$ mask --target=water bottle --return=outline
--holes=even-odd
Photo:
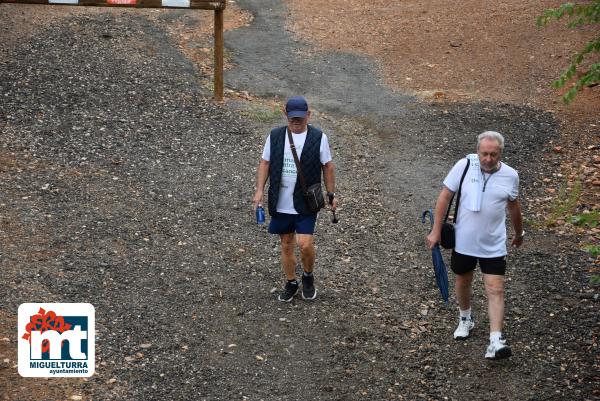
[[[256,209],[256,216],[257,224],[264,224],[265,222],[265,211],[261,204]]]

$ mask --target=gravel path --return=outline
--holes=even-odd
[[[86,399],[115,400],[343,400],[366,399],[540,400],[593,399],[597,377],[597,293],[587,285],[586,254],[574,248],[569,238],[550,237],[532,228],[528,246],[509,257],[507,334],[516,355],[508,361],[489,363],[482,358],[488,335],[482,286],[476,288],[474,310],[479,323],[472,340],[457,344],[451,338],[457,313],[440,302],[417,214],[433,204],[443,174],[456,158],[470,151],[475,134],[491,125],[508,135],[507,161],[521,172],[525,199],[540,193],[538,176],[552,167],[552,157],[538,161],[548,139],[556,136],[556,125],[547,114],[503,104],[426,104],[379,87],[375,68],[367,59],[341,54],[312,54],[283,30],[284,9],[278,1],[238,1],[241,6],[258,13],[251,27],[228,33],[225,39],[237,67],[226,75],[227,85],[263,96],[284,98],[309,81],[305,92],[317,109],[316,121],[330,135],[338,170],[341,199],[340,224],[332,225],[326,212],[319,217],[316,237],[319,301],[280,305],[271,291],[282,284],[277,241],[254,223],[250,205],[259,153],[270,125],[243,119],[236,111],[208,102],[193,65],[180,53],[159,24],[141,14],[108,12],[73,16],[20,42],[0,42],[1,145],[0,152],[0,227],[1,267],[0,315],[14,324],[0,331],[10,341],[0,343],[0,355],[14,356],[16,345],[13,334],[18,304],[34,301],[90,302],[97,308],[97,373],[89,380],[52,381],[35,385],[18,377],[8,366],[0,366],[0,393],[6,400],[25,400],[63,383],[64,395],[81,394]],[[16,7],[0,7],[0,25],[9,24]],[[171,13],[162,23],[183,18],[181,13]]]

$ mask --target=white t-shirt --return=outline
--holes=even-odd
[[[291,150],[287,133],[285,139],[282,177],[277,205],[277,213],[298,214],[293,205],[293,194],[296,183],[297,175],[297,170]],[[320,145],[320,163],[324,165],[332,160],[330,148],[328,142],[327,136],[323,133]],[[298,134],[292,133],[294,142],[298,156],[300,159],[307,134],[307,131]],[[270,161],[270,134],[266,140],[262,156],[263,160]]]
[[[508,200],[514,201],[518,195],[519,180],[518,173],[512,168],[501,162],[500,169],[491,175],[481,172],[483,181],[488,180],[482,193],[481,209],[478,213],[467,209],[470,197],[474,196],[472,187],[467,182],[463,182],[457,222],[455,227],[456,237],[456,252],[469,256],[489,258],[507,255],[506,242],[506,208]],[[467,159],[461,159],[454,166],[448,174],[443,183],[452,192],[457,192],[461,177],[466,165]]]

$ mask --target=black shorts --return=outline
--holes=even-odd
[[[506,256],[490,258],[483,258],[460,254],[453,250],[451,257],[451,269],[455,274],[460,275],[473,271],[476,267],[478,260],[482,273],[496,275],[505,275],[506,267]]]

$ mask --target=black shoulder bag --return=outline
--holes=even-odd
[[[454,214],[454,218],[452,223],[447,222],[454,198],[454,193],[449,203],[445,217],[442,226],[440,243],[443,248],[448,249],[453,249],[455,246],[455,229],[454,225],[457,223],[457,219],[460,200],[461,194],[462,185],[470,164],[470,161],[467,157],[467,163],[462,175],[457,193],[457,199]]]
[[[321,185],[321,182],[314,184],[307,188],[304,176],[303,175],[300,162],[294,144],[292,135],[289,129],[286,129],[288,136],[290,146],[297,169],[298,174],[303,192],[303,196],[307,207],[312,213],[316,213],[325,206],[325,202]]]

